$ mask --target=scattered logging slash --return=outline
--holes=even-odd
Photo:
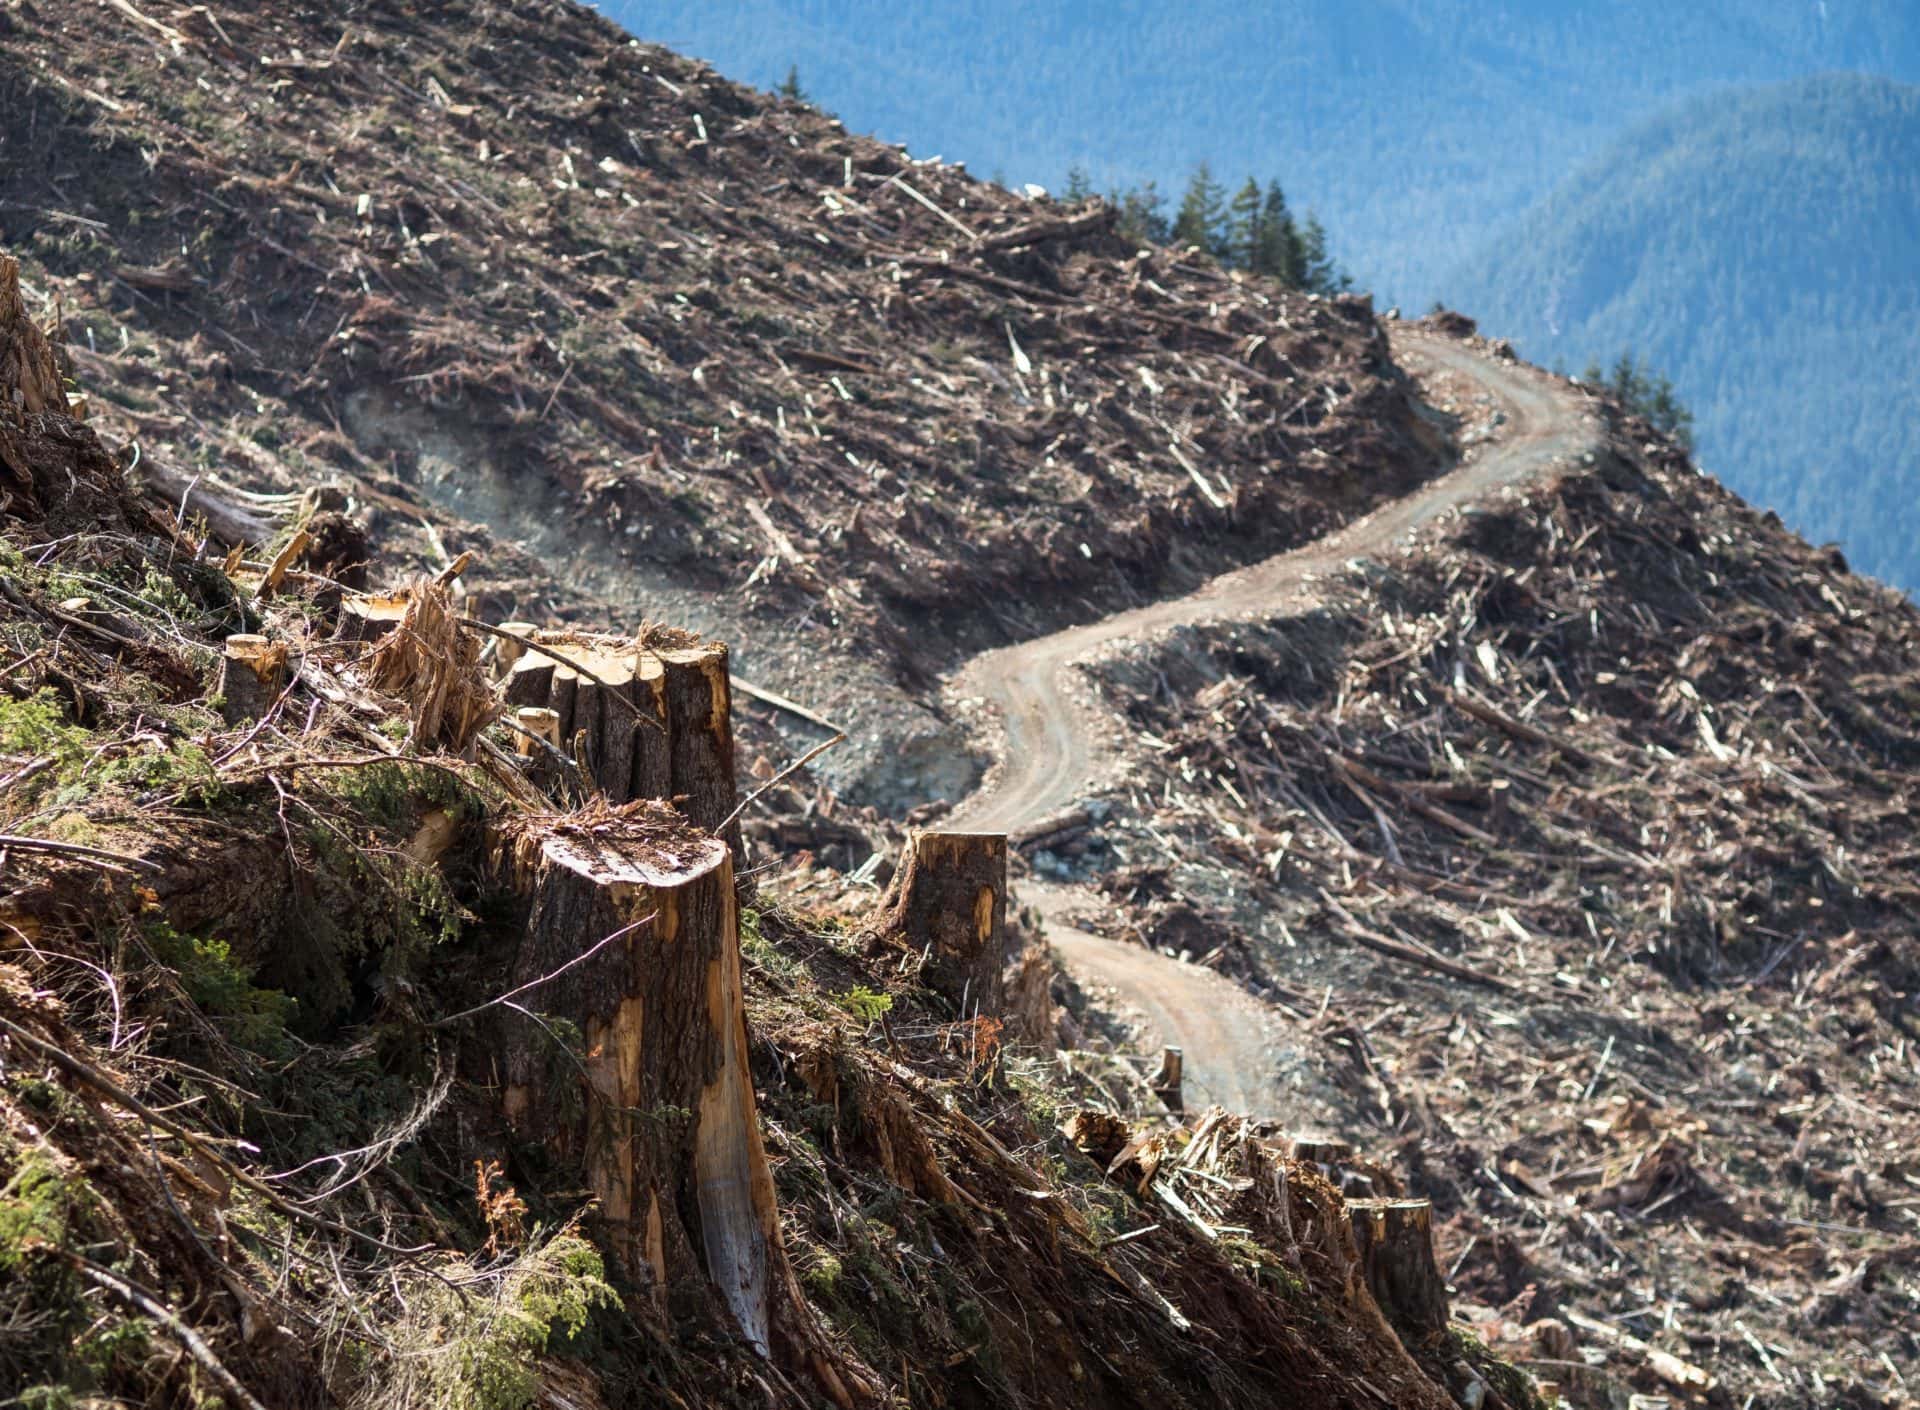
[[[1008,834],[1013,845],[1022,849],[1037,849],[1065,842],[1086,832],[1092,826],[1092,814],[1085,807],[1075,807],[1048,815]]]
[[[1661,1350],[1609,1323],[1587,1316],[1569,1308],[1562,1311],[1562,1316],[1570,1325],[1605,1343],[1643,1358],[1648,1366],[1664,1381],[1682,1391],[1706,1394],[1718,1388],[1717,1379],[1701,1367]]]
[[[578,1027],[584,1056],[577,1065],[561,1060],[545,1027],[511,1011],[503,1023],[504,1114],[517,1129],[585,1172],[609,1246],[628,1275],[664,1308],[667,1291],[707,1277],[752,1345],[809,1367],[838,1404],[853,1403],[798,1290],[782,1246],[774,1188],[760,1134],[749,1070],[733,868],[728,847],[650,799],[615,809],[598,800],[576,815],[512,820],[498,842],[498,863],[527,909],[514,975],[516,987],[539,983],[539,1008]]]
[[[1007,839],[1004,834],[922,831],[909,837],[904,860],[880,906],[879,928],[910,947],[928,953],[922,977],[928,985],[961,1007],[963,1016],[974,1012],[997,1016],[1001,1006],[1001,967],[1007,885]]]

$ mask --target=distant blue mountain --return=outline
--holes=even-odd
[[[1920,584],[1920,88],[1859,76],[1829,76],[1692,99],[1626,133],[1527,215],[1496,235],[1447,282],[1486,332],[1511,335],[1525,356],[1579,368],[1629,349],[1669,375],[1696,414],[1699,458],[1736,488],[1818,540],[1840,540],[1857,566],[1914,591]]]
[[[855,127],[969,164],[978,173],[1058,187],[1076,162],[1103,188],[1152,178],[1174,190],[1201,157],[1225,180],[1279,176],[1293,200],[1325,218],[1337,254],[1363,285],[1412,305],[1443,294],[1442,274],[1626,126],[1675,99],[1720,88],[1852,69],[1920,82],[1920,6],[1909,0],[1594,0],[1587,1],[1299,0],[1284,4],[979,0],[933,5],[866,0],[612,1],[606,11],[638,35],[708,59],[731,77],[771,88],[795,65],[810,96]]]

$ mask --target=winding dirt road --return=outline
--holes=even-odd
[[[1111,642],[1146,638],[1178,626],[1226,620],[1312,602],[1312,580],[1336,573],[1351,559],[1378,553],[1440,516],[1594,448],[1599,440],[1585,401],[1526,368],[1495,360],[1456,340],[1402,326],[1391,333],[1396,357],[1424,382],[1438,371],[1471,383],[1506,417],[1492,439],[1456,468],[1323,539],[1213,579],[1191,593],[977,656],[953,679],[951,694],[987,700],[1000,722],[999,761],[981,788],[956,809],[949,827],[1010,832],[1066,808],[1093,791],[1109,764],[1096,713],[1072,685],[1072,667]],[[1189,1104],[1211,1102],[1260,1115],[1272,1115],[1289,1067],[1273,1011],[1213,971],[1171,959],[1139,946],[1106,941],[1072,926],[1066,916],[1093,898],[1081,890],[1037,880],[1022,882],[1021,898],[1041,912],[1056,952],[1079,981],[1110,991],[1123,1007],[1143,1016],[1157,1041],[1183,1048]]]

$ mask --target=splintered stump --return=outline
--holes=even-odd
[[[535,634],[527,637],[543,650],[516,646],[504,687],[509,705],[548,708],[558,716],[560,751],[580,761],[591,784],[611,803],[651,797],[674,802],[694,824],[723,836],[737,858],[742,856],[737,820],[732,819],[736,799],[727,648],[677,635],[659,643],[573,636],[548,638]]]
[[[929,986],[958,1004],[964,1012],[997,1015],[1001,1006],[1001,953],[1007,889],[1007,840],[1004,834],[924,831],[911,835],[902,865],[881,905],[880,925],[928,956],[921,976]]]
[[[1362,1272],[1374,1298],[1409,1351],[1447,1327],[1449,1315],[1445,1286],[1433,1253],[1431,1230],[1431,1204],[1425,1200],[1367,1200],[1348,1201],[1348,1210]]]
[[[659,1302],[694,1278],[710,1280],[750,1341],[765,1355],[783,1317],[799,1316],[781,1245],[772,1181],[759,1133],[749,1072],[732,864],[728,849],[661,804],[648,802],[525,823],[508,840],[513,883],[530,907],[514,977],[516,987],[552,975],[529,999],[548,1025],[511,1017],[503,1057],[506,1114],[518,1129],[582,1171],[619,1265]],[[554,1019],[564,1019],[578,1034],[579,1064],[554,1047]]]
[[[237,634],[226,638],[215,693],[222,698],[221,714],[230,725],[258,720],[267,712],[286,685],[288,650],[285,644],[254,634]]]

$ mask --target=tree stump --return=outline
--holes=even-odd
[[[1362,1273],[1374,1298],[1410,1353],[1448,1326],[1449,1313],[1444,1280],[1437,1267],[1432,1247],[1430,1202],[1426,1200],[1367,1200],[1348,1201],[1348,1210]]]
[[[922,831],[910,835],[904,861],[881,904],[879,925],[928,957],[921,975],[928,985],[960,1006],[963,1018],[973,1012],[997,1016],[1001,1007],[1001,953],[1007,889],[1007,840],[1005,834]]]
[[[494,672],[496,678],[504,678],[526,653],[525,641],[533,637],[537,630],[535,624],[525,622],[509,621],[499,623],[499,630],[510,635],[495,639]]]
[[[286,686],[288,653],[286,645],[255,634],[236,634],[226,638],[215,693],[222,698],[221,714],[228,724],[260,720]]]
[[[749,1074],[731,857],[727,848],[660,803],[640,802],[619,810],[597,805],[564,820],[523,823],[509,838],[513,883],[530,905],[513,979],[516,986],[553,974],[588,951],[593,955],[540,986],[526,1003],[575,1027],[584,1056],[576,1067],[537,1023],[511,1020],[503,1057],[506,1113],[515,1126],[582,1168],[619,1268],[658,1299],[697,1274],[710,1280],[750,1341],[765,1354],[770,1344],[773,1301],[785,1275],[773,1186],[761,1142]]]
[[[1331,1138],[1295,1136],[1288,1139],[1288,1155],[1298,1161],[1315,1163],[1324,1174],[1347,1161],[1354,1153],[1351,1143]]]
[[[405,591],[390,595],[349,596],[342,599],[335,634],[337,640],[375,644],[390,634],[405,616],[410,597]]]
[[[643,679],[653,687],[658,714],[666,720],[671,797],[696,825],[722,835],[738,861],[744,857],[737,818],[729,821],[738,803],[730,706],[729,654],[725,644],[641,646]],[[646,657],[658,661],[661,675],[652,678]],[[642,780],[636,767],[636,785]]]
[[[1184,1114],[1184,1103],[1182,1087],[1184,1061],[1182,1048],[1167,1046],[1162,1049],[1161,1067],[1150,1085],[1155,1094],[1173,1115]]]
[[[610,803],[652,797],[672,802],[696,825],[724,836],[737,861],[743,857],[737,818],[727,648],[685,635],[654,633],[659,644],[574,635],[531,636],[546,652],[522,650],[507,672],[505,692],[509,704],[550,709],[559,716],[561,752],[585,756],[588,777]]]

